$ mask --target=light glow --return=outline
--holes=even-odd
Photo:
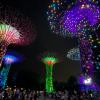
[[[0,68],[2,64],[3,55],[4,56],[7,50],[7,47],[11,44],[23,45],[27,45],[32,42],[35,38],[36,36],[36,32],[33,25],[29,19],[28,18],[24,18],[24,16],[18,12],[16,10],[9,7],[2,6],[0,9],[0,13],[1,11],[0,16]]]
[[[54,57],[45,57],[43,60],[44,63],[50,65],[54,65],[57,61],[58,60]]]
[[[4,41],[8,43],[6,44],[15,43],[18,41],[19,41],[20,37],[20,33],[13,27],[9,25],[4,24],[0,24],[0,36],[2,37],[2,41]]]
[[[0,72],[0,88],[3,89],[4,89],[7,84],[7,81],[10,68],[12,63],[16,62],[17,61],[17,57],[13,55],[7,54],[3,57],[4,63],[4,65]]]
[[[47,93],[51,93],[54,92],[53,83],[53,65],[58,62],[58,60],[54,55],[53,57],[51,53],[51,55],[48,53],[47,55],[46,53],[42,59],[42,61],[46,66],[46,78],[45,83],[46,81],[45,85],[45,89]]]
[[[91,85],[92,83],[92,79],[90,78],[88,78],[84,80],[84,84],[87,85]]]
[[[6,64],[10,64],[15,62],[19,60],[15,57],[15,56],[7,54],[7,56],[6,54],[3,58]]]
[[[70,50],[69,50],[67,54],[67,58],[68,58],[75,61],[80,61],[80,53],[79,48],[74,48]]]

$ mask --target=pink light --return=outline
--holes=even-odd
[[[13,59],[9,58],[7,58],[6,61],[11,63],[12,61],[13,63]]]
[[[21,14],[13,8],[8,7],[6,6],[7,7],[3,6],[5,7],[1,6],[3,7],[0,9],[1,14],[0,12],[0,19],[1,19],[0,23],[1,21],[0,26],[0,38],[1,36],[3,40],[2,42],[6,42],[8,45],[12,43],[13,44],[23,45],[27,45],[34,41],[36,36],[36,31],[32,22],[33,21],[30,21],[27,17],[23,17],[25,16]],[[1,38],[0,39],[1,41]]]

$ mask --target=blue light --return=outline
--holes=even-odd
[[[53,4],[50,6],[55,7],[56,7],[56,4]]]
[[[93,48],[97,48],[96,44]]]
[[[5,64],[0,72],[0,88],[4,89],[6,85],[7,81],[10,68],[12,63],[16,62],[18,60],[17,57],[10,54],[6,54],[3,58]]]
[[[10,64],[16,62],[18,60],[17,57],[16,57],[12,55],[7,54],[7,55],[4,56],[4,59],[6,64]]]
[[[8,77],[6,76],[8,76],[11,65],[7,65],[9,66],[4,66],[0,72],[0,89],[4,89],[6,85],[7,79]]]
[[[100,55],[97,56],[100,57]]]
[[[22,59],[23,57],[15,52],[7,52],[7,54],[3,57],[4,65],[0,72],[0,89],[4,89],[7,83],[8,76],[10,68],[12,63],[22,61]]]
[[[70,50],[69,50],[67,55],[67,59],[68,58],[75,61],[80,61],[80,53],[79,48],[74,48]]]
[[[96,69],[99,70],[100,68],[100,62],[95,62],[96,66]]]
[[[19,62],[23,61],[25,57],[22,57],[24,56],[20,54],[12,51],[8,52],[7,53],[3,58],[4,62],[7,64],[16,63],[14,62]]]

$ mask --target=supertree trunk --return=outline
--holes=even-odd
[[[94,67],[94,81],[95,81],[97,85],[99,85],[99,89],[100,91],[100,76],[99,78],[100,70],[100,37],[98,32],[94,32],[98,34],[99,35],[93,35],[91,36],[91,40],[92,46],[91,46],[93,51],[93,55]],[[98,86],[97,86],[97,87],[98,87]]]
[[[81,64],[82,70],[85,76],[86,74],[86,76],[89,75],[91,77],[93,77],[93,71],[94,67],[93,62],[93,53],[91,47],[91,46],[88,40],[84,39],[81,39],[80,42],[80,52],[81,60]]]
[[[4,89],[7,83],[8,76],[11,65],[12,64],[8,64],[4,66],[0,72],[0,88]]]
[[[7,45],[8,47],[7,43],[3,42],[1,42],[0,45],[0,68],[2,65],[2,61],[5,54],[7,50]]]
[[[94,84],[96,88],[100,90],[99,74],[100,72],[100,39],[98,35],[98,32],[94,31],[92,33],[91,31],[88,35],[87,33],[87,38],[81,38],[80,40],[80,44],[79,42],[80,46],[80,50],[81,62],[82,70],[83,74],[87,76],[88,74],[93,80],[93,84]]]
[[[45,86],[47,94],[48,93],[50,93],[54,91],[53,86],[53,76],[52,75],[53,67],[52,63],[51,65],[46,64],[46,86]]]

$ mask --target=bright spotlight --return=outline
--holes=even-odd
[[[85,85],[91,85],[92,81],[92,78],[88,77],[90,78],[85,79],[84,82]]]

